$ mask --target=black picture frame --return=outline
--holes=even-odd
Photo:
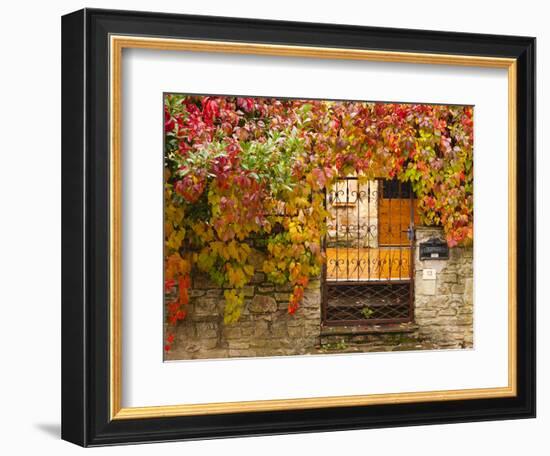
[[[535,38],[489,35],[214,17],[89,9],[85,9],[64,16],[62,20],[62,438],[84,447],[128,443],[357,429],[525,418],[535,417],[535,92]],[[517,288],[517,395],[513,397],[340,407],[116,420],[110,420],[109,281],[109,38],[111,34],[358,49],[513,58],[517,60],[517,218]]]

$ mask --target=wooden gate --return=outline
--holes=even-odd
[[[410,185],[396,180],[375,179],[363,183],[354,177],[340,178],[332,189],[327,189],[326,206],[330,215],[327,224],[328,229],[324,244],[327,259],[323,273],[323,298],[322,313],[324,325],[351,325],[408,322],[413,320],[413,288],[414,260],[413,239],[416,205]]]

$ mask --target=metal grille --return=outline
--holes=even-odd
[[[338,180],[333,189],[327,189],[326,206],[329,214],[324,248],[327,259],[323,274],[323,321],[325,325],[389,323],[412,321],[412,306],[413,246],[412,237],[414,218],[414,206],[410,185],[396,181],[377,179],[361,183],[356,177],[346,177]]]

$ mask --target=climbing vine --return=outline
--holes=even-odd
[[[460,106],[250,98],[167,95],[165,99],[165,288],[171,299],[168,303],[168,322],[172,325],[185,318],[189,301],[190,276],[193,269],[204,272],[217,284],[225,288],[225,323],[239,320],[244,300],[243,288],[254,276],[253,250],[264,249],[263,271],[272,283],[292,285],[287,312],[293,313],[298,309],[309,279],[320,274],[323,258],[320,242],[326,232],[324,198],[324,189],[331,187],[339,176],[354,175],[363,181],[377,177],[393,178],[410,182],[417,198],[420,217],[424,224],[442,226],[450,247],[473,242],[473,108]],[[168,333],[166,349],[173,343],[174,335]]]

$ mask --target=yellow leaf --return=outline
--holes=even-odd
[[[251,265],[245,265],[244,268],[245,272],[248,276],[252,276],[254,273],[254,267]]]

